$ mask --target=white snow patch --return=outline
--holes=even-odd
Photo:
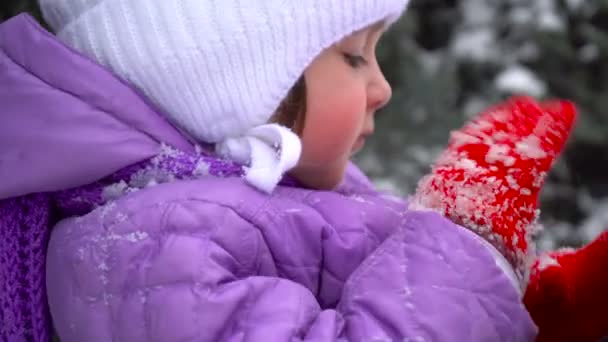
[[[605,199],[596,203],[590,208],[588,217],[581,225],[579,230],[582,241],[588,242],[592,241],[605,231],[608,230],[608,199]]]
[[[119,241],[138,242],[148,238],[149,236],[147,232],[133,232],[126,234],[122,234],[110,233],[107,237],[108,240],[117,241]]]
[[[462,59],[469,59],[480,62],[485,62],[493,60],[497,58],[496,50],[497,52],[497,47],[495,46],[496,38],[494,34],[491,30],[482,28],[471,30],[467,30],[457,33],[452,43],[451,50],[454,55]]]
[[[569,9],[572,11],[581,9],[582,6],[585,2],[585,0],[566,0],[566,3]]]
[[[117,199],[124,195],[128,186],[128,185],[124,180],[107,186],[102,190],[102,196],[106,201],[108,200],[112,200]]]
[[[108,271],[109,269],[109,268],[105,262],[103,262],[98,265],[98,269],[102,271]]]
[[[179,154],[178,150],[175,149],[167,144],[163,142],[164,143],[161,143],[159,156],[164,157],[174,157],[178,155]]]
[[[542,271],[550,267],[557,267],[562,266],[550,255],[546,254],[542,254],[539,259],[539,263],[538,268],[539,271]]]
[[[514,165],[516,161],[514,157],[509,155],[511,149],[508,145],[498,144],[492,144],[487,154],[485,159],[487,163],[491,164],[495,164],[497,162],[502,162],[505,166],[509,167]]]
[[[454,167],[458,169],[465,170],[474,170],[478,168],[478,164],[474,160],[467,158],[462,158],[464,159],[459,159],[454,161]]]
[[[543,12],[538,19],[538,26],[541,30],[548,31],[558,32],[563,31],[566,26],[563,20],[560,16],[553,12]]]
[[[419,60],[425,73],[429,75],[436,75],[439,71],[442,63],[441,54],[437,53],[426,52],[422,52]]]
[[[199,160],[201,161],[198,161],[194,170],[194,175],[197,176],[204,176],[209,175],[210,165],[204,161],[203,160]]]
[[[350,195],[349,198],[357,202],[362,203],[368,203],[368,201],[362,197],[358,195]]]
[[[544,82],[540,80],[537,76],[528,69],[520,65],[512,65],[498,75],[495,81],[495,85],[498,90],[510,93],[519,93],[531,95],[536,97],[540,97],[546,94],[547,88]]]
[[[516,143],[516,151],[523,157],[529,159],[541,159],[547,157],[547,153],[542,149],[540,140],[536,135],[531,135]]]
[[[594,44],[587,44],[580,48],[578,52],[578,56],[581,61],[585,63],[588,63],[594,61],[598,58],[600,54],[600,50],[598,46]]]
[[[564,20],[558,13],[556,7],[556,0],[535,0],[536,13],[536,17],[537,27],[542,30],[547,31],[552,31],[556,32],[563,31],[567,25]]]
[[[496,6],[490,2],[486,0],[469,0],[460,2],[461,12],[464,17],[464,21],[465,25],[470,26],[488,26],[494,23],[496,16]]]
[[[450,141],[458,146],[481,143],[482,141],[479,137],[473,136],[474,135],[464,133],[460,131],[453,131],[451,132],[450,133]]]
[[[524,25],[532,23],[534,19],[534,13],[529,8],[525,7],[516,7],[511,10],[509,14],[509,18],[511,22],[511,24],[516,25]]]

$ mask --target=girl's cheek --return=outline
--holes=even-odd
[[[361,129],[363,125],[364,115],[358,112],[364,111],[361,107],[356,105],[356,101],[351,100],[349,101],[326,101],[327,106],[323,110],[320,108],[311,108],[311,112],[307,115],[307,119],[303,137],[305,157],[309,157],[320,162],[332,162],[344,156],[350,156],[350,152],[354,143],[359,136]]]

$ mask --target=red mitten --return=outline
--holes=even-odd
[[[512,265],[520,281],[525,282],[534,252],[531,238],[535,230],[537,215],[537,198],[546,175],[569,135],[576,113],[574,105],[566,101],[557,101],[540,104],[528,97],[515,97],[482,113],[460,130],[452,133],[448,146],[433,167],[431,174],[422,179],[412,202],[414,207],[428,208],[439,211],[454,221],[478,233],[499,250]]]
[[[608,336],[608,230],[592,243],[579,250],[565,250],[553,252],[540,257],[533,266],[530,278],[530,282],[525,293],[524,302],[533,319],[539,328],[539,334],[537,342],[595,342],[604,336]]]

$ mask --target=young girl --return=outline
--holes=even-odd
[[[537,329],[523,305],[515,275],[499,253],[477,235],[432,211],[407,211],[407,204],[376,192],[365,177],[348,160],[374,131],[374,113],[389,101],[391,90],[379,68],[374,50],[382,34],[404,11],[407,0],[180,0],[40,0],[43,13],[57,36],[50,35],[25,14],[0,25],[1,68],[0,73],[0,180],[0,240],[3,245],[1,331],[2,340],[48,340],[51,323],[46,315],[43,270],[46,261],[46,287],[52,324],[61,342],[83,341],[532,341]],[[45,262],[43,257],[48,231],[51,235]]]

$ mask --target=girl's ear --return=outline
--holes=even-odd
[[[307,93],[306,88],[306,83],[304,75],[302,75],[290,90],[286,98],[282,101],[274,115],[271,119],[271,122],[280,124],[291,129],[297,134],[301,134],[304,127],[306,112]]]

